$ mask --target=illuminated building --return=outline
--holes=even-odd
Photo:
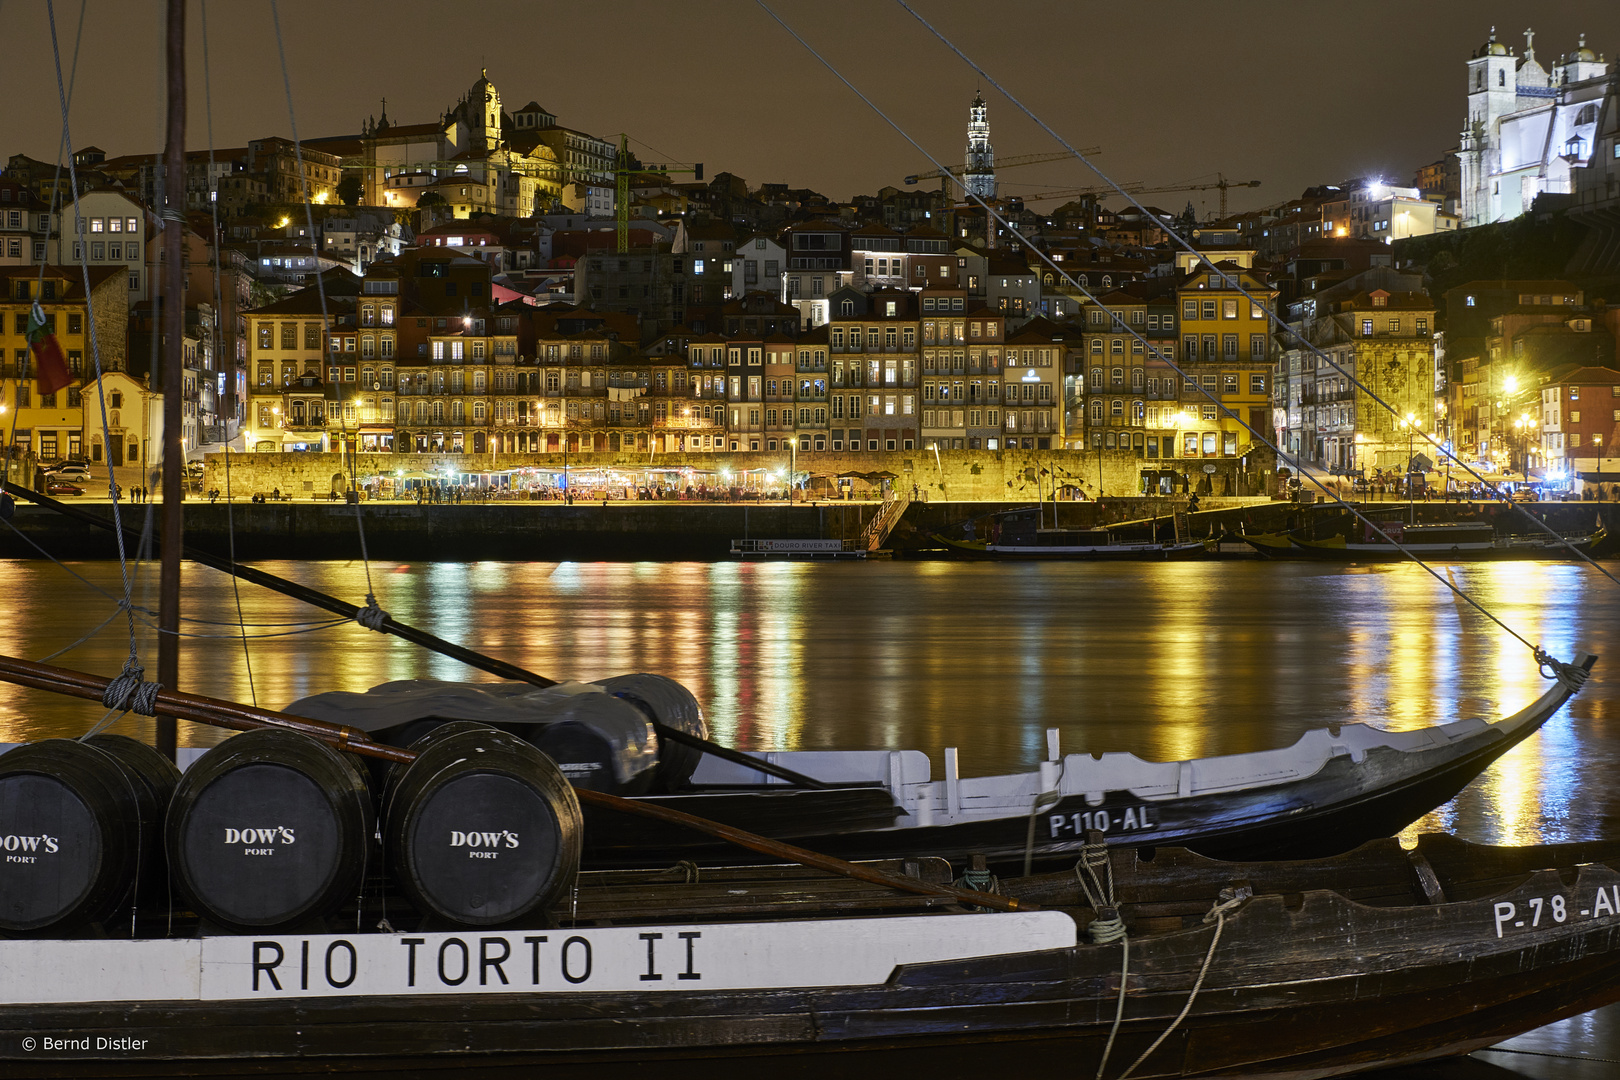
[[[976,96],[970,107],[965,165],[963,183],[968,193],[988,201],[996,199],[996,183],[994,167],[994,153],[990,142],[986,103],[980,94]]]
[[[1187,414],[1178,437],[1178,458],[1235,458],[1247,453],[1256,439],[1251,430],[1264,436],[1271,430],[1271,325],[1268,317],[1278,295],[1261,276],[1250,269],[1253,251],[1220,251],[1221,236],[1210,237],[1207,230],[1194,234],[1216,261],[1220,274],[1202,267],[1189,270],[1176,287],[1181,340],[1179,364],[1185,376],[1179,397],[1181,410]],[[1242,293],[1227,283],[1228,277],[1242,287]],[[1177,261],[1192,258],[1182,252]]]
[[[1458,155],[1461,171],[1460,215],[1464,228],[1516,218],[1527,211],[1540,193],[1572,193],[1575,189],[1573,171],[1589,164],[1596,144],[1597,123],[1609,79],[1603,58],[1587,46],[1583,34],[1574,50],[1560,56],[1548,72],[1537,60],[1533,46],[1534,32],[1527,29],[1524,56],[1515,58],[1511,49],[1497,41],[1494,26],[1489,39],[1467,62],[1467,116]]]

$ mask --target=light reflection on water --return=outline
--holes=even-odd
[[[371,578],[380,603],[400,620],[553,677],[595,678],[648,670],[676,677],[696,693],[719,740],[747,748],[911,747],[929,752],[940,775],[943,747],[960,746],[965,775],[1031,767],[1045,752],[1044,728],[1059,727],[1065,751],[1125,750],[1164,761],[1284,746],[1314,726],[1356,721],[1402,730],[1473,716],[1506,716],[1540,695],[1545,686],[1525,648],[1414,565],[1350,568],[1281,564],[642,564],[373,564]],[[1582,695],[1456,797],[1406,831],[1446,830],[1483,843],[1525,843],[1615,836],[1620,785],[1609,782],[1620,759],[1620,590],[1580,567],[1526,563],[1458,566],[1443,572],[1524,637],[1566,658],[1578,647],[1604,657]],[[277,707],[307,694],[414,677],[482,681],[462,664],[353,626],[251,641],[253,686],[231,627],[192,624],[191,631],[225,636],[187,641],[182,658],[182,689]],[[0,562],[0,651],[36,660],[71,643],[116,609],[46,562]],[[1560,1054],[1600,1061],[1620,1054],[1620,1010],[1606,1009],[1514,1039],[1522,1055],[1485,1050],[1471,1064],[1511,1066],[1514,1075],[1605,1077]],[[102,714],[98,707],[0,683],[0,742],[81,733]],[[361,565],[268,563],[265,568],[359,603],[368,589]],[[187,615],[228,622],[236,613],[225,575],[187,565]],[[59,662],[106,675],[117,672],[128,648],[118,621]],[[244,617],[266,623],[311,619],[311,611],[278,595],[243,586]],[[74,568],[104,589],[119,593],[116,565],[86,562]],[[155,606],[155,573],[138,577],[136,601]],[[206,745],[222,735],[181,725],[184,745]],[[114,729],[150,739],[150,722],[125,720]],[[154,669],[153,634],[141,632],[142,657]]]
[[[981,565],[947,563],[479,564],[372,564],[371,586],[394,617],[552,677],[593,679],[636,670],[671,674],[696,693],[719,740],[747,748],[915,747],[931,754],[938,775],[943,747],[959,746],[967,775],[1029,767],[1044,754],[1046,727],[1057,727],[1066,751],[1130,750],[1146,758],[1168,760],[1279,747],[1321,724],[1357,721],[1404,730],[1476,715],[1494,719],[1526,705],[1546,687],[1526,649],[1416,566],[1338,567],[1249,563]],[[1620,801],[1606,777],[1619,754],[1620,591],[1580,567],[1519,563],[1464,565],[1441,571],[1523,636],[1566,657],[1578,646],[1606,657],[1581,697],[1457,798],[1413,827],[1449,829],[1481,841],[1512,842],[1597,837]],[[482,680],[459,663],[352,626],[250,642],[257,702],[276,708],[306,694],[414,677]],[[0,623],[8,627],[5,652],[36,659],[67,645],[114,609],[54,566],[39,562],[0,562]],[[91,705],[0,684],[0,740],[82,733],[101,713]],[[242,649],[230,626],[191,625],[220,637],[186,641],[182,688],[236,700],[251,700]],[[267,563],[266,568],[352,600],[364,598],[367,577],[360,563]],[[187,565],[187,615],[212,620],[235,619],[230,582],[223,574]],[[127,647],[116,622],[60,662],[109,675],[120,667]],[[309,610],[276,594],[243,586],[244,615],[252,623],[311,619]],[[118,592],[116,565],[84,562],[74,568],[107,590]],[[152,603],[153,574],[141,574],[137,596]],[[150,630],[140,636],[149,670],[156,665]],[[118,730],[146,736],[150,723],[125,720]],[[182,738],[200,746],[220,737],[203,729]]]

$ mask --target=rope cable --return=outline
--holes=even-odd
[[[132,673],[138,681],[142,670],[139,663],[132,594],[133,586],[123,534],[118,489],[113,477],[110,427],[89,270],[87,244],[81,239],[76,239],[85,298],[87,327],[96,374],[97,394],[105,444],[108,449],[107,463],[109,496],[111,501],[125,604],[129,606],[128,615],[129,654],[120,677]],[[82,226],[83,220],[77,209],[78,182],[72,147],[67,95],[63,79],[53,0],[46,0],[63,133],[61,138],[67,149],[70,183],[75,196],[75,238],[83,236]],[[66,215],[64,206],[63,219],[65,225]]]
[[[220,321],[224,311],[221,271],[223,240],[219,224],[217,198],[217,182],[214,177],[214,161],[211,101],[211,75],[208,28],[207,0],[199,0],[200,9],[205,97],[205,123],[207,132],[210,194],[209,201],[211,228],[210,242],[213,249],[212,272],[215,307],[212,331],[212,345],[215,364],[220,367],[226,367],[220,353]],[[231,580],[251,701],[257,707],[256,686],[241,599],[239,579],[232,573]],[[230,453],[231,440],[228,420],[222,426],[226,435],[224,452],[226,484],[228,559],[233,570],[237,563],[234,542],[234,508],[231,495]],[[232,378],[237,377],[234,348],[228,368]],[[232,400],[239,402],[233,389]],[[233,304],[232,314],[234,326],[235,310]]]
[[[1218,277],[1224,285],[1236,291],[1266,312],[1268,322],[1276,325],[1279,331],[1294,338],[1307,350],[1362,390],[1374,401],[1393,416],[1401,416],[1396,409],[1283,319],[1279,313],[1244,289],[1239,280],[1222,270],[1188,240],[1179,235],[1168,223],[1160,220],[1124,186],[1115,181],[1083,153],[1062,137],[917,11],[905,0],[894,0],[897,4],[1068,152],[1133,206],[1159,223],[1168,236]],[[1425,441],[1465,471],[1495,496],[1523,513],[1533,524],[1573,552],[1589,565],[1617,584],[1620,580],[1554,529],[1522,507],[1443,445],[1424,432]],[[1060,273],[1071,285],[1080,288],[1071,277],[1031,244],[1000,216],[996,215],[1020,241]],[[1260,434],[1205,390],[1204,393],[1225,413],[1258,438]],[[1327,495],[1342,506],[1349,506],[1318,479],[1307,472],[1307,477]],[[1283,459],[1287,459],[1286,453],[1268,440],[1262,440]],[[967,192],[989,212],[993,212],[983,200]],[[1089,291],[1081,289],[1088,299],[1097,300]],[[1405,548],[1397,544],[1404,554],[1414,558]],[[954,177],[966,192],[965,183]],[[1139,340],[1147,340],[1131,331]]]
[[[1234,895],[1222,897],[1203,918],[1204,925],[1214,921],[1216,926],[1203,962],[1185,1003],[1181,1010],[1166,1029],[1120,1076],[1119,1080],[1127,1080],[1147,1059],[1179,1026],[1189,1013],[1204,983],[1223,932],[1226,913],[1240,906],[1248,897],[1248,890],[1238,890]]]
[[[324,327],[331,328],[323,277],[319,265],[319,250],[316,244],[312,205],[309,198],[308,179],[304,166],[279,14],[278,0],[270,0],[270,4],[289,115],[292,138],[299,175],[300,194],[303,200],[310,247]],[[355,516],[367,586],[367,602],[365,612],[381,612],[376,601],[359,498],[359,488],[355,481],[353,457],[358,455],[358,429],[354,456],[348,454],[346,421],[343,410],[342,392],[339,388],[337,401],[341,443],[340,447],[354,500]],[[371,630],[379,627],[366,624]],[[330,374],[330,361],[326,365]]]
[[[159,633],[184,638],[215,639],[237,636],[233,634],[188,633],[168,630],[157,624],[158,612],[149,607],[122,600],[87,579],[59,560],[31,537],[21,531],[8,519],[0,519],[14,533],[43,556],[75,578],[88,588],[116,605],[113,615],[74,643],[44,658],[39,662],[45,662],[72,650],[92,638],[121,612],[128,611],[142,625]],[[347,617],[291,622],[256,622],[247,624],[182,616],[183,622],[207,625],[239,627],[243,625],[290,628],[272,632],[247,635],[257,639],[278,638],[313,632],[346,624],[351,620]]]
[[[1002,215],[975,193],[969,190],[962,179],[950,173],[947,167],[925,149],[895,121],[859,89],[762,0],[755,0],[756,4],[818,60],[822,65],[937,168],[956,182],[966,196],[978,204],[986,213],[1050,266],[1072,287],[1101,308],[1107,310],[1098,297],[1032,244]],[[1314,477],[1306,475],[1328,496],[1426,571],[1433,578],[1529,649],[1541,665],[1545,675],[1546,665],[1543,659],[1547,654],[1451,583],[1406,547],[1389,536],[1370,518],[1354,505],[1344,501]],[[1249,432],[1256,440],[1285,458],[1285,454],[1276,445],[1221,402],[1211,389],[1205,389],[1194,380],[1189,380],[1185,372],[1171,358],[1160,355],[1160,359],[1181,376],[1185,384],[1193,386],[1225,414]],[[1126,323],[1121,328],[1146,347],[1157,351],[1157,347]],[[1217,268],[1215,272],[1226,282],[1231,282],[1230,278]],[[1387,409],[1389,405],[1374,397]],[[904,0],[895,0],[904,7]]]

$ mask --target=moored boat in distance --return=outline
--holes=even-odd
[[[758,559],[864,559],[870,554],[867,549],[851,541],[839,539],[781,539],[758,538],[754,539],[732,539],[730,553],[744,560]]]
[[[1045,507],[1029,507],[983,515],[960,524],[961,536],[935,532],[931,537],[957,556],[981,559],[1022,560],[1155,560],[1201,558],[1211,554],[1215,541],[1179,537],[1175,520],[1168,520],[1162,527],[1155,522],[1147,523],[1147,539],[1125,539],[1109,528],[1088,529],[1047,527]],[[1055,503],[1051,514],[1055,522],[1057,511]],[[1161,527],[1167,535],[1162,540],[1159,535]]]
[[[1588,534],[1557,539],[1542,533],[1499,537],[1492,523],[1469,521],[1412,524],[1398,521],[1377,522],[1377,528],[1359,521],[1349,537],[1344,532],[1324,539],[1310,539],[1294,533],[1289,536],[1291,543],[1306,557],[1345,561],[1406,559],[1410,555],[1447,561],[1534,560],[1578,559],[1601,548],[1608,534],[1600,523]]]
[[[1156,560],[1202,558],[1210,553],[1206,541],[1136,542],[1118,540],[1107,530],[1076,530],[1042,529],[1026,541],[954,540],[936,533],[933,538],[955,553],[970,557],[992,559]]]

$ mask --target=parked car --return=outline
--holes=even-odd
[[[92,475],[87,465],[79,463],[63,463],[52,469],[46,470],[47,476],[59,480],[81,483],[88,482],[92,479]]]
[[[1536,502],[1541,498],[1535,488],[1522,487],[1517,489],[1512,494],[1510,499],[1514,502]]]
[[[46,484],[45,494],[52,496],[62,495],[77,496],[84,494],[84,489],[75,484],[57,479],[49,479]]]

